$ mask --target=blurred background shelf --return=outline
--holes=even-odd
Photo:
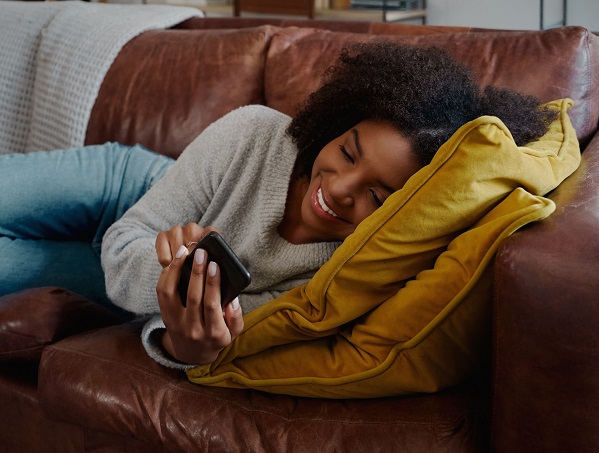
[[[207,1],[200,4],[193,0],[175,0],[168,2],[195,6],[204,11],[208,17],[231,17],[237,15],[244,17],[269,16],[282,17],[296,17],[301,16],[318,20],[347,20],[392,22],[407,21],[415,21],[422,24],[426,24],[426,0],[397,1],[379,0],[361,0],[353,5],[351,0],[312,0],[313,2],[302,0],[240,0],[220,1]]]

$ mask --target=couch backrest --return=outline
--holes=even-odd
[[[459,26],[425,26],[393,22],[378,22],[335,20],[314,20],[286,17],[245,17],[229,18],[223,17],[191,18],[174,27],[180,29],[235,29],[270,25],[280,27],[314,28],[333,31],[354,33],[392,35],[423,35],[445,33],[486,32],[493,30]]]
[[[86,144],[102,143],[106,141],[116,141],[126,144],[139,143],[151,149],[175,158],[208,125],[235,108],[250,104],[263,104],[264,70],[267,48],[275,28],[267,26],[237,30],[166,30],[145,32],[129,42],[120,52],[106,75],[91,113],[86,136]]]
[[[134,39],[124,47],[109,70],[101,88],[89,122],[86,140],[87,144],[117,141],[127,144],[139,143],[153,150],[175,157],[210,123],[239,106],[250,104],[264,104],[292,115],[309,93],[319,86],[322,74],[336,59],[341,49],[352,42],[382,39],[445,48],[472,69],[483,85],[500,85],[537,96],[544,101],[570,96],[576,103],[570,114],[583,144],[596,132],[599,121],[599,38],[580,27],[568,27],[546,31],[515,32],[396,24],[365,24],[318,23],[320,28],[270,25],[253,26],[260,22],[237,19],[216,20],[192,19],[178,29],[146,32]],[[241,28],[231,29],[237,22]]]

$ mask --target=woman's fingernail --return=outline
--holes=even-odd
[[[177,259],[181,258],[187,251],[187,248],[184,246],[186,245],[181,245],[176,254],[175,257]]]
[[[240,306],[239,299],[237,296],[231,303],[232,307],[232,308],[234,311],[238,310]]]
[[[205,259],[205,251],[202,249],[198,249],[195,254],[195,260],[198,265],[202,265],[204,263]]]
[[[217,264],[214,262],[210,262],[208,267],[208,271],[209,275],[213,277],[214,276],[216,275],[217,268]]]

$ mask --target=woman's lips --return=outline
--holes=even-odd
[[[322,189],[320,185],[315,188],[311,195],[312,206],[315,212],[319,217],[323,218],[328,221],[335,222],[344,222],[344,219],[340,218],[326,203],[322,194]]]
[[[340,217],[326,204],[322,195],[322,188],[320,187],[317,191],[317,197],[320,207],[326,212],[334,217]]]

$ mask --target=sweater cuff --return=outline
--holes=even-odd
[[[163,332],[166,328],[160,315],[155,315],[146,322],[142,330],[141,337],[142,343],[149,356],[157,362],[166,367],[177,369],[184,371],[194,368],[197,365],[192,365],[177,361],[166,352],[162,346],[161,337]]]

